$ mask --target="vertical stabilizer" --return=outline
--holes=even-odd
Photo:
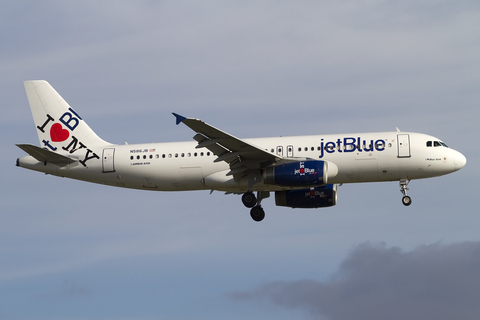
[[[63,152],[67,151],[71,153],[81,148],[93,147],[109,145],[109,143],[98,137],[95,133],[85,122],[74,109],[70,107],[66,101],[62,98],[48,82],[43,80],[37,80],[35,81],[24,81],[25,90],[27,94],[40,144],[42,148],[56,152]]]

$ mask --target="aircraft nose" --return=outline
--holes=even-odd
[[[459,152],[456,152],[455,156],[454,157],[454,169],[457,170],[458,170],[464,167],[467,161],[465,156]]]

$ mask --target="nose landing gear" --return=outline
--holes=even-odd
[[[411,205],[412,201],[410,197],[407,194],[407,190],[409,190],[407,187],[407,186],[410,181],[411,180],[401,179],[400,182],[400,191],[401,191],[403,195],[402,202],[405,206],[407,206]]]

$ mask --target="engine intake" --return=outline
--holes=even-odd
[[[314,187],[305,189],[282,191],[275,192],[275,200],[277,206],[284,206],[294,208],[311,208],[328,207],[336,205],[337,199],[337,184],[330,184],[320,187]]]

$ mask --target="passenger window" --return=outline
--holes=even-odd
[[[133,160],[134,158],[134,156],[132,156],[131,155],[130,160]]]
[[[300,146],[298,149],[299,152],[302,150]]]
[[[149,158],[152,159],[153,159],[153,155],[149,155]]]
[[[137,160],[141,159],[140,158],[139,154],[138,156],[137,154]]]

